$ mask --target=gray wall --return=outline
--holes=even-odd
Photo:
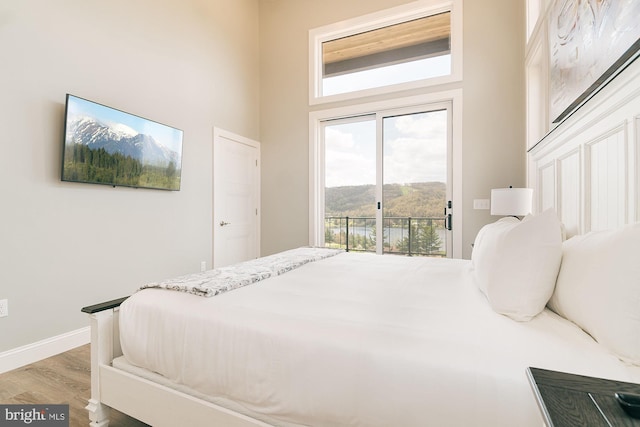
[[[525,0],[491,0],[475,1],[464,1],[464,41],[463,176],[463,246],[465,258],[471,257],[471,246],[479,229],[484,225],[499,219],[489,215],[489,211],[473,210],[473,199],[490,197],[490,188],[526,186],[525,74],[524,59],[525,33]]]
[[[201,260],[212,266],[212,130],[214,125],[259,140],[258,0],[105,1],[67,0],[16,0],[0,2],[0,127],[3,149],[0,172],[0,299],[8,298],[10,317],[0,319],[0,352],[87,326],[88,322],[80,307],[131,294],[139,283],[200,270]],[[178,193],[59,182],[65,93],[70,93],[180,128],[184,131],[182,189]]]
[[[308,30],[314,28],[410,2],[398,0],[323,0],[262,0],[260,5],[261,102],[262,182],[262,255],[293,247],[308,244],[308,115],[309,111],[345,105],[341,103],[310,107],[308,101]],[[502,0],[464,1],[464,32],[463,83],[446,86],[440,89],[463,87],[463,163],[462,184],[463,206],[456,208],[456,214],[463,215],[463,257],[470,258],[471,244],[482,225],[495,220],[487,211],[473,210],[473,198],[489,198],[490,188],[525,185],[524,21],[524,1]],[[405,96],[434,90],[423,89],[400,94]],[[370,101],[388,98],[380,95],[365,100]]]

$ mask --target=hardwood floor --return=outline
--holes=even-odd
[[[70,427],[89,426],[88,412],[84,409],[90,396],[90,347],[89,344],[38,362],[0,375],[0,404],[69,404]],[[109,427],[143,427],[145,424],[122,413],[112,410]]]

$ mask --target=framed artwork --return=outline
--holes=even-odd
[[[550,86],[550,117],[554,123],[560,122],[586,101],[637,57],[640,53],[640,1],[636,0],[554,0],[550,10],[549,24]]]

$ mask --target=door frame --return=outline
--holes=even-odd
[[[451,146],[451,165],[449,173],[450,179],[451,197],[454,215],[452,221],[452,239],[451,258],[462,258],[462,155],[461,151],[462,143],[462,88],[453,90],[349,106],[310,112],[309,118],[309,244],[316,247],[323,241],[324,235],[322,224],[324,224],[324,150],[322,146],[322,122],[335,119],[372,114],[382,111],[417,107],[424,106],[428,109],[429,105],[450,103],[451,113],[450,134]]]
[[[257,208],[255,219],[256,234],[255,241],[256,255],[258,258],[261,254],[261,146],[259,142],[217,127],[213,127],[212,163],[212,243],[212,262],[213,268],[217,267],[215,246],[216,244],[216,226],[220,219],[216,217],[215,203],[216,187],[215,171],[216,153],[216,147],[220,142],[221,138],[252,147],[256,149],[257,165],[257,171],[255,183],[257,198]]]

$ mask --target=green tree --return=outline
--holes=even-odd
[[[431,220],[428,220],[425,224],[418,227],[418,242],[419,246],[425,253],[430,254],[436,253],[440,251],[442,242],[437,231],[437,229]]]
[[[404,237],[397,245],[397,251],[404,253],[427,254],[435,254],[441,251],[441,247],[442,243],[437,231],[437,227],[434,225],[432,220],[428,220],[420,224],[412,224],[411,229],[411,238],[408,236]]]
[[[330,228],[325,228],[325,243],[328,244],[333,243],[334,241],[334,234]]]

